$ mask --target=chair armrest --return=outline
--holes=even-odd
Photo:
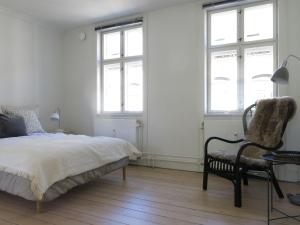
[[[282,148],[283,143],[281,140],[278,145],[274,147],[269,147],[261,145],[260,144],[248,141],[242,145],[241,146],[238,152],[235,163],[236,164],[236,168],[239,168],[240,159],[242,154],[247,147],[252,146],[260,148],[264,150],[271,151],[278,150],[281,146]]]
[[[210,138],[206,140],[205,145],[205,150],[204,148],[205,152],[204,152],[206,157],[208,150],[208,144],[213,140],[217,140],[228,143],[233,144],[239,143],[245,141],[244,139],[232,140],[230,140],[218,137],[210,137]]]

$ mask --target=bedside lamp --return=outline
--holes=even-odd
[[[58,129],[55,131],[61,133],[64,132],[61,128],[61,111],[58,107],[55,112],[51,115],[50,119],[53,121],[58,121],[59,129]]]

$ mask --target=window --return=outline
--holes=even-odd
[[[99,69],[98,106],[98,113],[121,114],[143,113],[143,29],[141,25],[136,26],[128,26],[108,31],[102,31],[100,34],[100,42],[99,57],[100,55]]]
[[[259,99],[273,97],[275,87],[270,80],[272,74],[277,65],[276,56],[277,58],[277,45],[275,5],[273,1],[269,1],[261,3],[208,11],[207,32],[207,113],[222,113],[237,113],[241,112],[248,106],[252,104]]]

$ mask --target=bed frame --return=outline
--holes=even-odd
[[[42,207],[43,201],[36,201],[36,213],[42,213]],[[127,172],[127,166],[123,166],[125,167],[122,167],[122,176],[124,181],[126,180]]]
[[[41,213],[43,212],[42,203],[43,205],[44,201],[36,201],[35,203],[36,213]],[[123,174],[123,178],[124,182],[126,180],[127,172],[127,166],[123,166],[125,167],[122,167],[122,172],[123,170],[122,176]]]
[[[110,163],[95,169],[88,171],[82,173],[77,175],[68,177],[62,180],[57,182],[50,187],[48,189],[43,195],[42,200],[36,200],[36,198],[31,191],[31,181],[18,176],[14,175],[4,172],[0,172],[0,180],[5,177],[6,181],[4,178],[0,184],[0,190],[8,193],[14,195],[16,195],[30,201],[35,202],[37,214],[42,212],[42,204],[48,201],[51,201],[66,193],[70,190],[76,187],[96,180],[100,178],[105,175],[117,170],[122,169],[122,174],[124,182],[126,179],[126,168],[129,163],[129,157],[125,157],[121,159]],[[14,186],[8,186],[12,184]]]

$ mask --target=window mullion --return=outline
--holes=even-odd
[[[104,75],[103,64],[101,64],[100,75],[100,84],[97,85],[100,85],[100,101],[101,99],[100,106],[101,112],[104,112],[104,103],[103,105],[104,101]]]
[[[121,64],[121,93],[120,91],[121,95],[121,112],[124,112],[125,110],[124,104],[125,102],[125,86],[124,81],[125,83],[124,72],[124,62],[123,60],[125,55],[124,54],[124,30],[122,30],[121,33],[121,57],[122,61],[120,62]]]
[[[104,36],[102,32],[100,35],[101,46],[98,47],[102,48],[100,50],[100,65],[101,63],[100,68],[100,84],[97,85],[100,85],[100,110],[102,114],[104,111],[104,81],[102,80],[104,80],[103,76],[104,78],[103,72],[104,74],[103,67],[104,54],[103,52],[104,40]]]
[[[119,31],[121,32],[121,36],[120,41],[121,41],[120,45],[121,49],[120,48],[121,54],[121,58],[124,58],[124,30]]]
[[[244,16],[243,7],[241,7],[237,10],[239,10],[238,17],[238,33],[239,37],[238,38],[239,44],[238,55],[239,53],[238,62],[238,107],[239,111],[243,111],[244,107],[244,81],[245,83],[244,74],[244,51],[243,47],[244,37]]]
[[[121,88],[120,86],[121,90],[121,112],[125,112],[125,85],[124,81],[125,83],[124,70],[124,61],[122,61],[121,64]]]
[[[237,27],[238,25],[237,29],[238,33],[237,31],[237,40],[239,44],[243,41],[243,12],[242,8],[238,7],[240,8],[237,8],[238,13],[237,14]]]
[[[243,111],[244,109],[244,90],[245,86],[244,71],[244,58],[245,60],[244,53],[244,47],[241,45],[240,44],[239,51],[239,60],[238,65],[239,63],[238,77],[239,81],[238,88],[239,88],[238,93],[238,101],[239,111]]]

